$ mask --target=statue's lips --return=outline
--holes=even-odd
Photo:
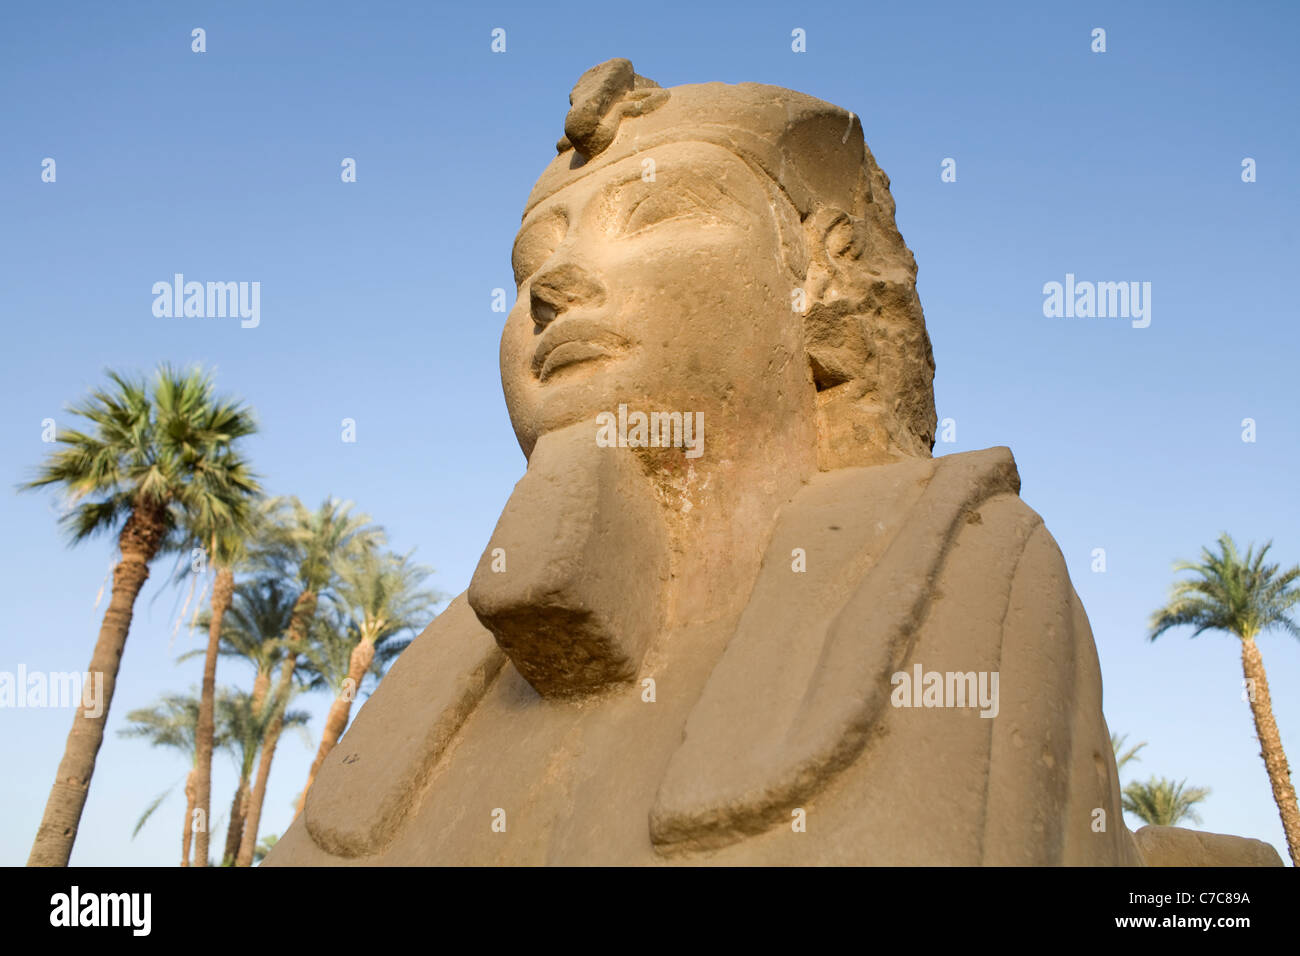
[[[532,369],[542,383],[558,369],[594,359],[609,357],[623,351],[629,345],[626,339],[596,323],[581,319],[568,319],[551,325],[541,336],[532,361]]]

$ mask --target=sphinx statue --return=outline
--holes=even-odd
[[[797,92],[758,84],[658,86],[618,58],[588,70],[574,87],[557,152],[529,195],[511,258],[519,292],[500,341],[501,384],[527,468],[507,503],[469,586],[401,655],[321,769],[300,813],[265,865],[584,864],[1008,864],[1281,863],[1266,843],[1167,828],[1140,841],[1124,824],[1095,645],[1060,551],[1038,515],[1020,500],[1017,467],[1006,447],[934,458],[933,355],[916,289],[916,265],[895,224],[894,203],[855,114]]]

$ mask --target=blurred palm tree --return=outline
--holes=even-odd
[[[1262,755],[1293,863],[1300,866],[1300,809],[1272,706],[1264,665],[1255,638],[1266,629],[1279,629],[1300,637],[1300,629],[1291,618],[1291,611],[1300,601],[1300,565],[1283,571],[1279,565],[1263,563],[1272,543],[1268,542],[1256,554],[1252,544],[1242,556],[1231,537],[1225,533],[1218,538],[1218,554],[1203,547],[1200,562],[1179,561],[1173,570],[1191,572],[1193,576],[1175,581],[1167,604],[1152,615],[1149,638],[1153,641],[1172,627],[1193,626],[1192,638],[1207,630],[1220,630],[1239,638],[1245,686]]]
[[[245,578],[235,589],[230,607],[224,618],[218,654],[252,664],[254,674],[248,720],[264,722],[253,737],[254,743],[243,750],[238,761],[240,773],[229,819],[223,860],[236,857],[242,836],[250,793],[250,779],[268,719],[264,719],[273,670],[282,659],[296,598],[279,578]],[[198,626],[203,629],[210,627],[208,613],[200,616]],[[193,651],[181,656],[181,661],[201,652]]]
[[[399,636],[414,633],[430,622],[434,607],[444,596],[423,586],[432,569],[413,563],[411,553],[404,555],[367,549],[339,561],[334,598],[339,617],[330,622],[323,639],[318,643],[320,662],[313,661],[318,683],[335,692],[322,733],[321,740],[295,811],[301,813],[308,792],[323,762],[345,731],[354,701],[368,673],[381,678],[385,666],[411,639],[395,641]],[[385,648],[389,653],[376,655]]]
[[[261,507],[255,497],[261,490],[255,488],[242,495],[211,497],[185,516],[184,531],[190,545],[197,548],[210,559],[214,577],[210,607],[204,618],[208,637],[203,673],[197,739],[196,805],[208,820],[210,812],[216,673],[223,619],[233,600],[235,569],[248,560],[250,539],[257,534],[266,517],[264,503]],[[209,831],[205,828],[196,835],[195,857],[199,866],[207,866]]]
[[[383,546],[385,533],[364,514],[352,514],[352,503],[328,498],[313,512],[294,496],[272,500],[264,535],[259,539],[253,557],[264,573],[277,575],[298,588],[279,676],[270,704],[270,722],[265,733],[236,862],[237,866],[250,866],[253,860],[272,761],[283,725],[281,715],[289,700],[299,656],[307,649],[319,599],[336,581],[338,566],[363,551]]]
[[[218,655],[251,664],[254,671],[252,702],[259,708],[266,702],[274,669],[282,660],[297,595],[280,580],[271,576],[244,579],[235,588],[230,608],[223,619]],[[206,631],[210,622],[209,612],[204,611],[198,618],[197,627]],[[197,655],[201,651],[190,651],[177,659],[184,660]]]
[[[232,699],[230,723],[231,748],[236,755],[239,781],[232,803],[231,814],[222,861],[222,866],[232,866],[236,864],[246,825],[246,810],[249,797],[248,781],[274,715],[273,711],[264,700],[259,708],[252,695],[240,693]],[[299,730],[307,747],[312,743],[305,729],[310,716],[306,711],[284,710],[279,713],[280,728]],[[291,689],[291,694],[299,691],[296,687]]]
[[[1123,793],[1123,808],[1148,824],[1160,826],[1176,826],[1183,818],[1200,824],[1201,819],[1194,809],[1194,805],[1205,800],[1211,792],[1208,788],[1200,787],[1186,788],[1186,780],[1176,783],[1168,779],[1152,777],[1147,783],[1133,782],[1125,787]]]
[[[197,754],[196,739],[200,702],[197,694],[166,694],[153,706],[129,711],[126,717],[127,726],[117,732],[121,737],[146,739],[151,746],[172,749],[184,755],[191,762],[184,789],[187,801],[184,819],[181,866],[189,866],[192,841],[195,829],[207,829],[206,813],[199,826],[195,826]],[[148,820],[175,788],[174,784],[154,799],[145,810],[132,831],[132,839],[138,834]],[[220,732],[214,734],[214,746],[220,749],[230,746],[229,726],[223,726]]]
[[[27,865],[67,866],[99,753],[136,600],[148,577],[151,563],[187,515],[221,511],[257,491],[257,482],[234,443],[256,430],[250,409],[234,401],[215,396],[211,376],[197,368],[181,372],[164,363],[149,382],[109,370],[110,386],[98,388],[69,411],[91,423],[91,431],[64,430],[56,437],[62,447],[51,454],[23,489],[63,486],[69,504],[62,520],[73,544],[103,533],[116,534],[119,557],[114,567],[111,596],[90,661],[89,673],[103,676],[104,702],[94,717],[78,707]]]

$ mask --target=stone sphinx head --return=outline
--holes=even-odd
[[[815,472],[930,456],[935,432],[932,352],[915,286],[916,266],[897,229],[887,179],[864,144],[861,124],[852,113],[805,95],[765,85],[708,83],[663,89],[617,58],[585,72],[572,91],[564,138],[528,198],[511,257],[519,296],[505,323],[500,352],[503,386],[512,424],[529,464],[478,567],[469,595],[471,605],[529,682],[543,695],[583,694],[635,676],[646,649],[669,628],[726,613],[749,590],[777,511]],[[598,424],[622,414],[652,416],[648,441],[599,442]],[[677,416],[696,425],[693,450],[673,440]]]
[[[821,470],[929,455],[934,442],[933,357],[915,285],[916,265],[896,227],[889,182],[864,144],[861,125],[853,113],[796,92],[765,85],[708,83],[664,89],[634,73],[631,62],[617,58],[590,69],[575,85],[558,154],[542,174],[527,201],[511,259],[519,294],[502,336],[501,366],[507,404],[522,449],[529,456],[539,437],[618,405],[702,411],[724,458],[739,444],[781,443],[786,464],[814,462]]]

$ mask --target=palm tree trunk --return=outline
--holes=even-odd
[[[235,865],[242,867],[250,867],[256,846],[261,813],[265,799],[271,763],[283,724],[282,712],[272,719],[263,741],[256,779],[248,804],[248,808]],[[287,659],[282,670],[292,675],[292,659]]]
[[[260,717],[270,685],[271,673],[269,667],[259,667],[253,686],[250,702],[253,714]]]
[[[185,786],[185,791],[187,802],[183,831],[183,850],[181,866],[187,868],[190,864],[190,853],[193,833],[192,822],[196,799],[195,779],[197,768],[192,768],[187,775]]]
[[[1274,799],[1278,808],[1293,865],[1300,865],[1300,809],[1297,805],[1297,797],[1271,704],[1265,669],[1260,652],[1253,638],[1242,639],[1242,662],[1244,675],[1254,692],[1249,696],[1257,735],[1272,789]]]
[[[245,814],[249,789],[248,776],[241,776],[232,804],[222,861],[222,865],[234,865],[236,860],[245,823]]]
[[[217,571],[212,593],[210,623],[196,732],[197,767],[196,794],[196,807],[201,809],[203,824],[197,835],[195,851],[196,866],[207,866],[209,852],[209,827],[211,803],[211,773],[215,726],[215,680],[222,622],[226,611],[232,602],[234,589],[233,571],[228,567],[219,567]]]
[[[318,751],[311,766],[306,784],[299,798],[294,817],[302,812],[306,797],[323,762],[341,737],[347,725],[354,696],[374,658],[375,646],[370,640],[363,638],[351,653],[347,678],[348,682],[343,690],[332,703],[328,713]]]
[[[236,866],[251,800],[250,785],[252,767],[251,763],[242,770],[229,824],[223,860],[223,865]],[[254,716],[260,719],[266,703],[271,681],[271,672],[269,668],[260,666],[254,681],[251,697],[251,705]]]
[[[244,828],[235,866],[246,867],[251,865],[257,843],[259,826],[268,783],[271,764],[283,724],[283,717],[291,694],[293,677],[299,652],[305,644],[310,624],[316,608],[316,594],[305,590],[296,601],[289,629],[289,638],[278,684],[270,703],[276,709],[263,740],[256,779],[248,805]]]
[[[134,604],[149,575],[149,564],[156,553],[165,530],[163,506],[137,503],[118,537],[121,559],[114,570],[112,592],[88,669],[92,682],[102,675],[103,687],[98,716],[88,716],[84,707],[78,707],[28,861],[28,866],[64,866],[68,864],[100,747],[133,614]]]

